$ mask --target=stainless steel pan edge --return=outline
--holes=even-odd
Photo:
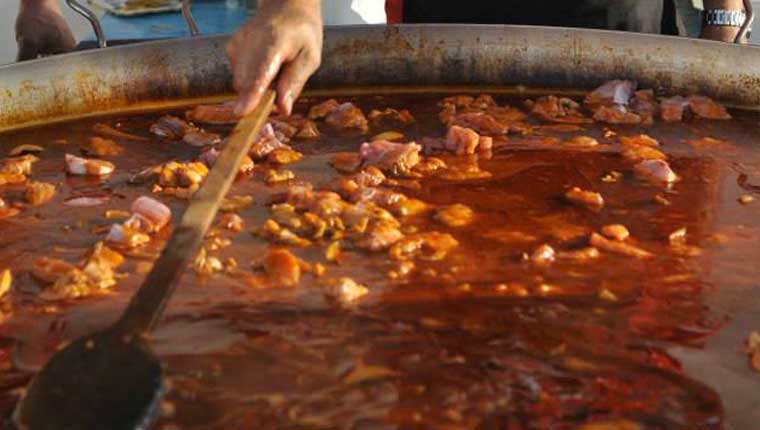
[[[402,85],[521,85],[548,88],[589,88],[613,77],[637,79],[643,87],[653,87],[668,93],[700,92],[729,104],[752,109],[760,109],[760,48],[672,37],[594,30],[516,26],[436,25],[407,25],[403,26],[358,26],[327,28],[322,66],[308,86],[313,89],[339,86]],[[69,54],[18,64],[0,67],[0,130],[20,128],[71,118],[175,104],[187,99],[217,96],[232,93],[229,65],[224,53],[225,36],[209,36],[144,43]]]

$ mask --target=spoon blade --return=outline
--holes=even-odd
[[[29,385],[14,414],[14,420],[18,429],[49,430],[89,430],[103,428],[114,430],[133,430],[143,428],[154,414],[163,392],[162,366],[142,339],[136,338],[126,341],[107,332],[77,340],[55,355]]]

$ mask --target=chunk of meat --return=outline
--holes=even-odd
[[[576,205],[585,207],[593,211],[598,211],[604,207],[604,200],[600,193],[583,190],[578,187],[573,187],[564,194],[564,196],[567,201]]]
[[[329,164],[338,171],[344,173],[353,173],[361,166],[362,162],[361,156],[354,152],[338,152],[333,155],[329,161]]]
[[[203,163],[210,169],[214,166],[221,152],[220,150],[212,147],[202,153],[199,157],[199,161]],[[244,174],[249,173],[253,171],[255,166],[254,162],[247,154],[241,162],[239,173]]]
[[[18,176],[31,175],[33,164],[40,160],[39,158],[30,154],[21,156],[6,158],[0,168],[0,173],[11,175],[20,175]]]
[[[186,188],[199,185],[203,180],[209,171],[207,166],[201,162],[180,163],[171,161],[165,164],[160,169],[158,175],[158,184],[163,187],[175,187]]]
[[[40,257],[33,262],[30,272],[33,278],[42,283],[47,284],[52,284],[62,275],[75,268],[73,264],[67,262],[60,259],[45,257]]]
[[[379,141],[366,142],[361,145],[359,153],[364,164],[370,166],[374,166],[386,172],[396,175],[407,174],[420,160],[419,152],[421,151],[422,147],[414,142],[404,144],[378,140]]]
[[[433,174],[442,169],[447,167],[446,163],[442,159],[435,157],[426,157],[419,162],[413,169],[413,172],[419,174],[423,176],[428,176]]]
[[[357,301],[369,293],[369,289],[350,278],[346,277],[343,277],[329,284],[326,293],[329,298],[336,301],[344,306],[351,306],[355,305]]]
[[[307,118],[297,114],[289,116],[278,116],[270,118],[270,121],[276,133],[278,132],[290,139],[294,138],[300,138],[307,139],[319,137],[320,133],[316,124],[313,120]]]
[[[103,176],[111,174],[115,168],[114,164],[104,160],[94,159],[88,159],[69,154],[65,154],[65,162],[66,172],[72,175],[95,176]]]
[[[159,118],[157,122],[151,125],[149,131],[156,136],[173,140],[180,140],[189,132],[199,130],[185,121],[175,116],[170,115],[166,115]]]
[[[404,125],[414,122],[414,118],[408,109],[399,110],[392,108],[386,108],[382,110],[374,109],[368,115],[370,121],[376,124],[387,122],[395,122]]]
[[[500,135],[508,133],[510,128],[509,125],[499,121],[492,115],[484,112],[483,112],[478,111],[474,112],[465,112],[456,114],[449,123],[450,126],[459,126],[465,128],[471,129],[480,134]]]
[[[641,117],[641,124],[652,124],[653,120],[659,109],[659,106],[652,90],[648,89],[646,90],[639,90],[634,93],[634,97],[630,105],[631,110]]]
[[[359,187],[377,187],[381,185],[386,181],[386,177],[381,170],[373,166],[368,166],[361,171],[351,177],[356,182]]]
[[[270,153],[276,149],[283,148],[290,148],[289,146],[281,142],[277,137],[271,124],[267,123],[262,129],[258,137],[249,152],[250,156],[255,160],[265,159]]]
[[[614,80],[605,83],[593,91],[588,94],[584,100],[584,105],[592,111],[594,120],[600,122],[604,122],[612,124],[639,124],[645,121],[649,116],[651,119],[651,112],[647,112],[643,115],[635,112],[630,105],[636,86],[635,82],[623,80]],[[649,101],[643,100],[639,104],[640,109],[644,107],[642,103]]]
[[[634,166],[634,173],[637,178],[659,184],[670,184],[678,180],[678,177],[671,168],[667,161],[659,159],[653,159],[651,160],[645,160],[640,162]]]
[[[70,207],[92,207],[102,205],[107,203],[111,199],[107,196],[82,196],[80,197],[76,197],[70,198],[65,200],[63,204]]]
[[[616,241],[604,238],[603,236],[596,233],[592,233],[590,239],[590,244],[595,247],[604,251],[637,258],[650,258],[654,256],[652,253],[628,243]]]
[[[309,111],[308,118],[314,120],[324,119],[327,115],[339,107],[339,102],[335,99],[329,99],[325,101],[311,107]]]
[[[98,242],[90,255],[80,268],[70,265],[64,262],[58,262],[48,265],[48,269],[55,269],[49,273],[57,275],[51,285],[40,292],[40,299],[49,300],[74,299],[93,295],[116,284],[115,270],[124,260],[122,255]]]
[[[303,154],[292,149],[288,147],[289,148],[278,148],[269,153],[267,157],[267,161],[271,163],[283,165],[284,164],[288,164],[296,162],[303,158]]]
[[[445,143],[445,149],[454,152],[458,155],[474,154],[481,144],[484,144],[482,150],[490,150],[492,146],[493,142],[492,138],[485,136],[481,136],[472,129],[461,127],[453,124],[448,131]]]
[[[668,157],[661,151],[654,148],[643,146],[631,146],[625,148],[621,153],[624,159],[631,162],[639,162],[649,160],[664,160]]]
[[[10,207],[4,199],[0,198],[0,219],[8,218],[16,215],[21,212],[18,208]]]
[[[632,146],[636,145],[641,146],[653,148],[659,146],[659,142],[655,139],[645,134],[641,134],[634,136],[620,136],[620,141],[622,145],[627,146]]]
[[[588,94],[584,100],[584,104],[591,109],[601,106],[612,106],[610,105],[627,106],[630,102],[638,85],[635,82],[627,80],[611,80],[603,84]]]
[[[244,226],[244,220],[238,215],[234,213],[226,213],[221,216],[219,221],[219,225],[223,228],[233,232],[239,232],[243,230]]]
[[[543,244],[534,250],[530,257],[531,261],[536,264],[546,264],[554,261],[556,257],[556,253],[553,247],[547,244]]]
[[[263,267],[270,280],[274,285],[288,287],[293,287],[297,286],[301,278],[301,265],[298,258],[285,248],[271,248],[266,254],[263,261]]]
[[[355,202],[370,202],[387,209],[393,207],[398,204],[398,203],[407,199],[405,195],[398,192],[386,189],[378,188],[365,187],[363,188],[359,188],[356,192],[351,195],[351,200]]]
[[[295,173],[290,170],[284,169],[280,170],[272,169],[268,169],[265,176],[264,181],[269,185],[274,185],[283,182],[289,181],[295,179]]]
[[[362,235],[354,241],[357,247],[371,251],[379,251],[387,249],[395,243],[403,238],[403,234],[400,230],[397,222],[382,220],[381,221],[372,223]]]
[[[340,105],[328,114],[325,119],[326,123],[334,127],[342,129],[347,129],[356,128],[363,132],[368,131],[368,122],[363,112],[356,106],[353,103],[347,102]]]
[[[688,101],[690,109],[695,115],[701,118],[721,120],[731,119],[731,115],[727,112],[725,108],[706,96],[693,95],[688,97]]]
[[[297,138],[307,139],[311,139],[319,137],[320,133],[316,123],[309,119],[298,115],[294,115],[288,118],[289,123],[297,127],[298,131],[295,136]]]
[[[152,226],[149,232],[157,232],[167,225],[171,219],[171,212],[170,208],[161,202],[151,197],[145,196],[140,196],[132,204],[130,209],[133,213],[141,216],[148,220]]]
[[[110,229],[105,238],[106,242],[120,248],[136,248],[150,242],[150,237],[145,233],[133,228],[128,227],[122,224],[113,224]]]
[[[630,235],[629,231],[624,225],[620,224],[612,224],[610,225],[606,225],[602,227],[601,231],[603,235],[610,239],[618,241],[623,241],[627,239]]]
[[[530,104],[531,113],[541,119],[552,122],[574,124],[581,124],[594,122],[590,118],[586,117],[580,110],[580,105],[572,99],[566,98],[559,98],[552,95],[537,98],[534,102]]]
[[[683,120],[684,111],[689,106],[689,101],[687,98],[680,96],[675,96],[668,98],[662,99],[660,103],[660,115],[662,120],[668,122],[679,122]]]
[[[217,144],[221,142],[221,138],[218,134],[206,132],[202,130],[188,130],[182,138],[182,141],[192,146],[199,147],[209,146]]]
[[[635,162],[640,162],[646,160],[663,160],[667,158],[663,152],[656,148],[659,146],[659,142],[655,139],[645,134],[634,136],[621,136],[620,141],[623,147],[621,154],[626,161]]]
[[[241,117],[234,112],[236,102],[231,101],[219,104],[199,105],[185,112],[185,116],[188,121],[210,124],[236,124]]]
[[[392,246],[389,252],[391,257],[397,260],[418,259],[432,261],[438,261],[444,259],[450,251],[460,244],[451,234],[436,232],[432,232],[420,233],[407,236]]]
[[[593,110],[593,119],[599,122],[603,122],[611,124],[639,124],[643,122],[642,117],[638,114],[630,111],[624,106],[614,105],[612,106],[601,106]]]
[[[446,206],[436,210],[434,217],[438,222],[450,227],[460,227],[468,225],[473,221],[475,214],[473,210],[467,206],[462,204],[454,204],[452,205]]]
[[[193,268],[197,275],[206,277],[211,276],[223,270],[224,266],[218,257],[210,255],[206,247],[202,246],[200,249],[193,262]]]
[[[284,136],[280,139],[286,143],[290,141],[298,132],[298,128],[294,126],[283,120],[270,118],[269,122],[272,126],[274,130],[276,135]]]
[[[47,202],[53,198],[56,192],[55,185],[43,182],[29,182],[25,188],[25,197],[28,203],[33,206],[41,205]]]
[[[112,140],[96,136],[89,138],[85,146],[85,151],[90,154],[102,156],[116,156],[120,155],[124,152],[124,148]]]

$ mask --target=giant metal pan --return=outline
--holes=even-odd
[[[310,84],[311,89],[341,85],[446,85],[457,84],[520,85],[565,88],[588,88],[609,78],[636,78],[643,86],[659,88],[672,92],[691,91],[707,94],[730,104],[760,109],[760,48],[755,48],[670,37],[590,30],[511,26],[427,25],[423,26],[373,27],[365,26],[327,29],[322,67]],[[223,49],[226,37],[212,36],[149,43],[71,54],[0,68],[0,130],[31,125],[72,117],[143,108],[190,97],[214,96],[231,92],[229,67]]]
[[[310,82],[310,90],[340,87],[382,86],[395,87],[429,85],[529,86],[547,88],[589,88],[613,77],[639,80],[642,87],[652,87],[671,93],[700,92],[735,106],[760,110],[760,48],[660,36],[589,30],[511,26],[434,25],[430,26],[357,27],[327,28],[322,68]],[[216,36],[154,42],[76,53],[0,68],[0,131],[38,125],[77,117],[181,105],[196,99],[228,95],[232,93],[230,72],[223,48],[227,37]],[[710,341],[703,351],[672,350],[683,362],[687,372],[716,389],[724,401],[729,428],[737,430],[756,428],[760,420],[760,377],[749,374],[745,357],[740,353],[740,344],[750,329],[760,329],[760,291],[717,293],[713,304],[734,315],[733,322]]]

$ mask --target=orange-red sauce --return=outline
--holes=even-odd
[[[477,161],[493,177],[465,182],[423,178],[421,190],[397,189],[433,205],[463,203],[475,210],[475,221],[465,227],[447,227],[424,215],[405,224],[452,234],[461,244],[441,262],[419,262],[410,276],[393,279],[387,275],[394,266],[387,253],[344,250],[339,264],[325,262],[324,244],[292,251],[307,262],[326,264],[324,279],[349,276],[371,290],[352,310],[339,307],[325,299],[323,281],[308,273],[295,289],[256,283],[252,261],[258,260],[270,244],[248,232],[268,218],[267,199],[288,185],[267,186],[262,180],[267,167],[259,162],[253,175],[239,178],[230,195],[253,195],[255,205],[238,213],[246,223],[242,233],[223,233],[233,244],[213,254],[221,259],[234,257],[241,273],[203,278],[188,269],[153,342],[166,367],[170,385],[156,429],[579,429],[722,429],[725,421],[720,395],[667,352],[671,346],[702,347],[753,287],[758,275],[760,203],[743,205],[736,200],[743,194],[759,194],[760,177],[756,117],[738,112],[730,122],[702,121],[636,127],[585,125],[582,132],[549,134],[560,137],[595,136],[602,144],[595,150],[566,150],[536,142],[536,136],[513,136],[495,145],[492,158]],[[9,415],[20,389],[60,342],[88,333],[113,321],[143,278],[145,268],[162,241],[151,244],[144,258],[131,257],[119,271],[127,275],[106,294],[67,302],[48,302],[35,297],[41,286],[28,273],[34,260],[44,255],[76,263],[104,234],[102,229],[116,221],[104,218],[106,209],[128,210],[134,197],[151,194],[150,185],[127,185],[128,176],[163,161],[195,159],[199,149],[149,136],[148,129],[159,113],[75,122],[0,136],[0,155],[25,142],[44,146],[31,178],[56,184],[56,198],[0,222],[0,269],[10,268],[15,278],[8,313],[0,326],[0,412]],[[63,171],[64,152],[78,154],[98,120],[148,138],[147,142],[114,139],[127,149],[122,155],[106,157],[116,165],[116,173],[102,180],[67,177]],[[657,255],[650,260],[602,252],[599,259],[583,263],[561,260],[539,266],[521,257],[546,242],[559,251],[585,247],[589,234],[615,222],[626,225],[637,245]],[[368,135],[335,130],[320,122],[321,138],[292,143],[306,157],[286,168],[318,187],[341,175],[328,165],[331,153],[356,150],[370,136],[389,129],[371,127]],[[604,138],[607,128],[621,135],[648,134],[658,139],[680,179],[671,190],[637,181],[621,157],[617,137]],[[418,121],[399,130],[410,140],[446,134],[437,117],[439,95],[350,98],[367,112],[373,107],[409,108]],[[605,207],[598,212],[566,204],[560,196],[572,185],[602,193]],[[88,208],[65,207],[62,201],[80,195],[110,196],[106,204]],[[672,249],[668,235],[685,226],[692,253]],[[707,136],[729,141],[725,146],[695,148],[684,141]],[[0,196],[9,202],[21,201],[22,186],[2,186]],[[187,201],[157,196],[173,209],[175,223]],[[601,181],[612,170],[624,173],[617,182]],[[718,294],[738,299],[713,307]],[[295,110],[305,112],[317,99],[302,101]],[[208,125],[205,130],[229,133],[229,127]],[[450,164],[464,162],[453,155],[444,157]],[[496,100],[520,106],[516,99]]]

